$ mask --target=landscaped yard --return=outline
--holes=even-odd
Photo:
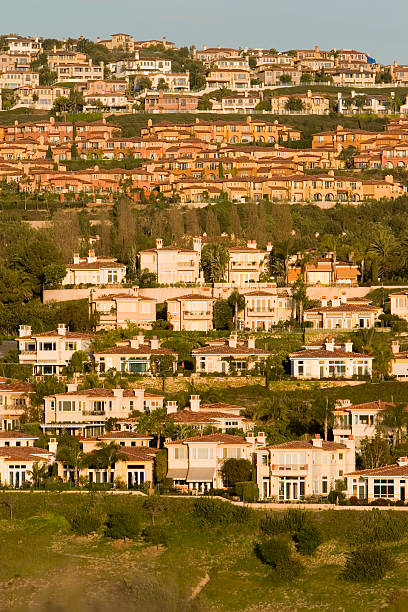
[[[293,550],[293,556],[301,565],[300,572],[288,581],[282,580],[278,571],[261,562],[254,552],[255,545],[263,535],[260,522],[264,511],[245,511],[223,517],[230,505],[222,502],[216,503],[213,513],[196,509],[197,500],[159,498],[157,509],[144,508],[145,498],[124,495],[48,493],[6,493],[0,493],[0,503],[12,501],[14,517],[9,519],[9,506],[0,505],[0,544],[2,555],[0,566],[0,597],[2,610],[46,610],[71,611],[116,609],[158,611],[200,610],[251,611],[290,611],[323,610],[351,612],[358,610],[373,611],[381,608],[395,612],[407,609],[406,590],[408,586],[408,514],[387,510],[386,533],[395,519],[398,526],[385,545],[391,554],[396,567],[377,583],[349,583],[342,576],[347,552],[371,537],[369,514],[381,511],[331,510],[309,513],[322,532],[324,541],[313,555],[304,556]],[[134,515],[140,532],[135,540],[111,539],[100,534],[76,535],[70,525],[75,508],[84,504],[107,514],[121,509]],[[163,528],[167,540],[165,544],[154,545],[143,537],[143,528],[153,524]],[[376,534],[384,541],[383,526]]]

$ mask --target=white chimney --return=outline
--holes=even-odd
[[[79,264],[80,262],[80,257],[79,253],[74,253],[73,259],[73,263],[75,264]]]
[[[346,444],[347,448],[354,451],[355,449],[355,442],[354,437],[353,435],[349,435],[347,441],[346,439]]]
[[[151,349],[156,350],[160,348],[160,342],[157,336],[153,336],[150,341],[150,343]]]
[[[350,354],[353,350],[353,342],[349,339],[347,339],[344,344],[344,348],[345,352],[350,352]]]
[[[177,413],[178,409],[178,406],[177,401],[168,401],[166,407],[167,411],[167,415],[173,414]]]
[[[333,307],[339,307],[340,305],[340,298],[338,296],[334,296],[331,301],[332,308]]]
[[[190,400],[190,410],[193,412],[200,412],[200,406],[201,400],[199,395],[191,395]]]
[[[253,349],[255,348],[255,336],[249,336],[247,343],[248,348]]]
[[[315,434],[314,438],[312,440],[312,444],[313,446],[318,448],[322,448],[322,445],[323,441],[320,436],[320,434]]]
[[[404,456],[403,457],[399,457],[397,460],[397,464],[400,466],[407,466],[408,464],[408,457]]]
[[[58,445],[56,438],[50,438],[48,445],[48,449],[50,453],[56,454]]]
[[[237,342],[238,338],[236,333],[231,333],[230,338],[229,336],[228,344],[230,348],[237,348]]]
[[[252,431],[251,431],[247,433],[246,438],[245,438],[247,442],[254,445],[256,441],[256,437],[254,432]]]
[[[400,347],[399,342],[398,340],[394,340],[393,342],[392,340],[392,350],[393,354],[398,354],[399,352]]]
[[[118,400],[123,400],[123,397],[124,389],[120,387],[117,387],[113,389],[113,393],[114,397],[120,399]]]
[[[321,301],[322,308],[323,307],[327,307],[327,298],[326,296],[322,296]]]
[[[194,237],[193,240],[193,250],[198,253],[201,253],[202,247],[202,238],[200,237]]]
[[[140,331],[138,334],[139,346],[143,345],[145,342],[145,337],[143,333],[143,332]]]
[[[78,390],[78,386],[77,383],[68,383],[66,386],[67,391],[68,393],[75,392]]]
[[[88,254],[88,258],[87,259],[88,263],[93,263],[97,261],[97,259],[95,255],[95,251],[93,250],[89,250]]]
[[[67,331],[66,328],[65,324],[61,323],[62,324],[58,324],[58,330],[57,328],[58,335],[65,336]]]
[[[250,249],[256,249],[257,245],[257,242],[254,240],[248,240],[247,243],[247,248]]]
[[[139,347],[140,340],[139,337],[134,337],[130,339],[130,347],[136,349],[140,348]]]
[[[261,445],[264,446],[266,446],[267,441],[265,432],[258,432],[257,436],[256,437],[256,442]]]
[[[19,328],[19,335],[20,339],[22,337],[31,336],[32,330],[31,326],[29,325],[20,325]]]
[[[325,349],[328,351],[334,351],[335,343],[334,338],[330,336],[330,337],[327,338],[325,342]]]
[[[163,247],[163,239],[161,238],[157,238],[156,241],[156,249],[162,249]]]
[[[271,252],[273,247],[271,242],[268,242],[266,246],[266,249],[268,253]]]
[[[347,293],[346,291],[342,291],[340,298],[342,304],[347,303]]]

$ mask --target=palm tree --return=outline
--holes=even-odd
[[[327,441],[328,434],[328,430],[329,426],[332,426],[334,417],[333,413],[335,408],[335,401],[327,396],[319,395],[313,405],[314,415],[317,421],[323,425],[324,433],[324,440]]]
[[[79,441],[75,440],[72,444],[64,446],[58,448],[57,456],[57,460],[62,461],[67,464],[74,469],[74,478],[75,486],[78,486],[79,480],[79,469],[84,465],[85,461],[85,455],[82,450]]]
[[[234,310],[235,315],[234,313],[235,330],[239,329],[238,328],[238,312],[245,307],[245,298],[239,292],[235,288],[227,300],[229,304]]]
[[[379,262],[379,267],[380,275],[383,276],[390,267],[390,263],[395,254],[398,252],[398,243],[390,229],[384,226],[378,226],[377,230],[370,243],[369,252],[377,258]]]
[[[167,414],[165,408],[158,408],[149,415],[145,415],[141,416],[136,430],[140,433],[147,433],[152,434],[157,436],[157,448],[160,448],[161,438],[163,432],[165,428],[165,423]]]
[[[30,478],[31,482],[33,488],[40,488],[44,481],[48,475],[48,467],[44,464],[40,465],[39,462],[34,462],[31,470],[27,470],[27,474]]]
[[[402,430],[404,427],[407,431],[408,421],[408,405],[404,402],[400,402],[398,403],[389,405],[384,411],[383,424],[393,429],[393,446],[397,446],[401,441],[402,434]]]
[[[103,467],[107,469],[107,475],[108,483],[111,483],[112,464],[122,460],[126,457],[125,453],[121,452],[121,446],[113,442],[107,443],[102,441],[97,443],[97,454]]]

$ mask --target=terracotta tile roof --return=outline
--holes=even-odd
[[[305,314],[310,313],[314,313],[325,312],[329,313],[346,312],[380,312],[383,310],[379,307],[365,304],[354,304],[342,303],[338,306],[332,306],[318,307],[305,310]]]
[[[226,410],[237,410],[241,411],[246,410],[244,406],[230,404],[226,403],[218,402],[217,403],[203,404],[201,406],[201,410],[206,411],[208,411],[208,409],[217,409],[222,412]]]
[[[175,413],[170,414],[167,416],[175,422],[173,423],[213,423],[215,424],[217,420],[222,419],[240,418],[242,420],[247,421],[251,420],[244,417],[240,417],[233,415],[229,413],[217,412],[204,412],[206,411],[193,412],[190,410],[183,410]]]
[[[249,446],[250,444],[245,439],[241,437],[228,434],[223,434],[218,433],[202,436],[196,436],[188,438],[172,441],[167,442],[166,445],[181,444],[188,442],[201,443],[216,443],[221,444],[242,445]]]
[[[264,350],[265,349],[249,348],[243,344],[238,344],[236,349],[227,345],[215,346],[205,346],[197,349],[193,349],[192,354],[195,355],[246,355],[265,356],[270,354],[270,351]]]
[[[127,346],[118,346],[103,350],[99,351],[95,351],[95,355],[112,354],[139,355],[164,354],[176,355],[175,351],[162,347],[157,348],[159,349],[153,349],[148,345],[143,345],[138,348],[134,348]]]
[[[375,476],[384,477],[408,477],[408,465],[403,465],[393,464],[377,468],[356,471],[347,474],[347,476],[368,476],[377,477]]]
[[[64,334],[60,334],[56,329],[51,331],[46,331],[33,334],[29,336],[19,337],[18,336],[17,341],[22,340],[31,339],[39,337],[58,337],[62,339],[66,338],[67,339],[93,339],[93,334],[84,333],[80,332],[71,332],[67,330]]]
[[[0,447],[0,457],[8,462],[19,461],[34,461],[45,460],[49,459],[54,456],[47,450],[42,448],[34,447],[17,447],[11,446],[9,447]]]
[[[61,393],[57,393],[53,395],[46,397],[52,398],[56,396],[60,397],[65,396],[74,396],[97,397],[114,397],[114,390],[105,388],[93,388],[89,389],[79,390]],[[123,389],[123,397],[129,397],[131,398],[135,397],[132,389]],[[161,398],[165,396],[157,394],[144,393],[145,398]]]
[[[346,445],[329,441],[322,441],[322,447],[314,446],[311,440],[294,440],[275,445],[271,445],[266,448],[271,449],[303,449],[307,450],[314,449],[330,451],[333,450],[342,450],[347,449]]]
[[[335,410],[343,411],[360,410],[383,410],[389,406],[395,405],[391,402],[384,402],[381,400],[377,400],[379,401],[375,401],[358,404],[341,407]],[[408,411],[408,405],[407,408]]]
[[[28,393],[33,392],[33,387],[31,383],[20,381],[22,382],[17,382],[7,383],[3,384],[2,380],[0,383],[0,392],[8,391],[13,392]]]
[[[172,298],[168,298],[168,299],[164,301],[168,302],[170,301],[185,300],[206,300],[211,301],[215,300],[215,298],[210,296],[206,296],[201,294],[197,294],[191,293],[192,294],[188,294]]]
[[[144,434],[127,431],[121,431],[117,430],[119,431],[114,431],[99,435],[100,436],[86,438],[86,436],[80,439],[86,442],[87,441],[100,441],[118,439],[141,439],[146,440],[144,439],[150,440],[154,438],[148,434]]]
[[[15,439],[34,440],[38,439],[38,436],[32,435],[17,431],[12,430],[10,431],[0,431],[0,439]]]
[[[93,269],[118,268],[125,269],[126,267],[125,265],[118,262],[105,262],[107,261],[100,262],[96,261],[91,263],[86,262],[77,264],[69,264],[65,267],[70,270],[84,270]],[[65,178],[60,175],[56,178]],[[68,178],[72,178],[69,175]]]
[[[290,358],[329,358],[336,359],[340,358],[342,359],[359,358],[369,359],[373,360],[375,358],[371,355],[358,353],[356,352],[347,352],[341,349],[336,349],[333,351],[328,351],[323,348],[318,349],[306,349],[298,351],[289,355]]]

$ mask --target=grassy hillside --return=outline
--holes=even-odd
[[[350,612],[357,610],[404,610],[408,545],[406,530],[408,515],[390,511],[381,523],[382,537],[394,563],[394,569],[376,584],[347,583],[342,576],[346,553],[372,535],[372,519],[379,510],[365,512],[348,510],[312,512],[306,519],[315,521],[324,541],[312,556],[302,556],[291,543],[293,557],[300,563],[297,575],[286,582],[279,572],[262,563],[253,551],[262,534],[261,520],[265,512],[235,508],[221,501],[203,510],[200,500],[159,498],[159,509],[154,518],[155,526],[161,526],[167,535],[167,544],[152,545],[141,535],[134,540],[112,540],[98,533],[78,536],[71,531],[70,523],[76,507],[83,506],[109,514],[118,510],[131,513],[143,534],[143,529],[152,524],[152,519],[144,505],[144,499],[128,496],[26,493],[0,493],[0,503],[11,500],[14,506],[14,518],[10,520],[7,507],[0,506],[0,543],[2,551],[0,570],[1,610],[56,610],[63,612],[107,611],[112,609],[174,612],[247,611],[264,610],[269,612],[323,610]],[[390,523],[397,525],[390,534]],[[273,520],[283,517],[275,512]]]

